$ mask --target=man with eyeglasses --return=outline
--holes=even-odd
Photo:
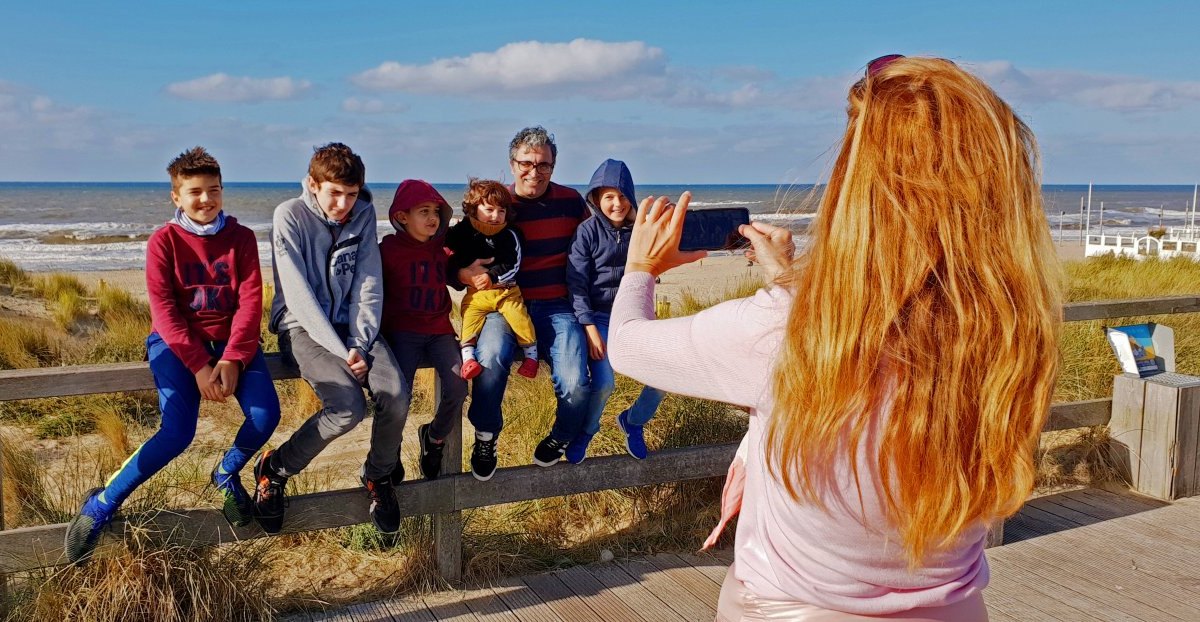
[[[539,126],[524,128],[510,141],[510,168],[515,180],[510,188],[514,201],[509,217],[523,237],[521,266],[516,278],[534,324],[541,358],[549,360],[557,402],[554,426],[534,451],[533,462],[541,466],[552,466],[562,458],[566,448],[582,426],[589,395],[586,336],[570,305],[566,281],[567,256],[572,235],[589,212],[579,192],[551,181],[558,151],[551,134]],[[484,370],[474,379],[468,417],[477,434],[471,458],[472,474],[482,482],[491,478],[496,468],[496,439],[503,426],[501,405],[516,347],[515,336],[498,312],[488,315],[478,341],[476,356]],[[480,261],[456,274],[462,284],[484,271]]]

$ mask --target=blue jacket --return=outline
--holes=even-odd
[[[594,216],[580,224],[573,237],[568,258],[567,283],[574,311],[579,322],[584,325],[594,324],[595,313],[610,313],[624,271],[637,201],[632,177],[624,162],[608,159],[600,165],[593,175],[585,199]],[[615,187],[628,199],[632,206],[626,224],[615,228],[594,202],[593,191],[602,187]]]

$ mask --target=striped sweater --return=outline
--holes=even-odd
[[[589,214],[588,208],[578,192],[570,188],[551,182],[546,192],[536,199],[529,199],[513,195],[514,225],[521,232],[523,257],[517,280],[525,300],[543,300],[568,297],[566,270],[571,239],[577,227]]]

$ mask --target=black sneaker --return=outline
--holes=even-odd
[[[86,493],[80,511],[70,522],[64,538],[64,547],[69,563],[79,565],[86,564],[90,559],[105,527],[110,523],[115,513],[111,511],[105,511],[96,498],[105,489],[97,487],[90,490]]]
[[[569,443],[565,441],[560,441],[550,436],[548,436],[537,445],[533,457],[534,464],[545,467],[553,466],[561,460]]]
[[[227,521],[232,525],[240,527],[249,524],[253,518],[253,503],[248,493],[241,482],[239,473],[226,474],[220,472],[220,464],[218,464],[211,473],[211,480],[222,497],[222,512]]]
[[[406,474],[403,464],[403,457],[399,449],[397,452],[397,460],[396,465],[389,477],[389,480],[393,486],[397,486],[403,483]]]
[[[400,512],[394,488],[390,476],[374,480],[362,476],[362,481],[367,490],[370,502],[369,511],[375,526],[378,531],[385,534],[393,534],[399,531],[400,521]]]
[[[481,433],[476,433],[476,439],[473,447],[470,461],[472,474],[478,481],[488,481],[494,474],[497,466],[496,449],[496,435],[492,434],[489,439],[481,439]]]
[[[418,427],[418,434],[421,454],[420,465],[424,477],[429,480],[437,479],[440,474],[443,456],[444,443],[436,443],[429,437],[430,424],[424,424]]]
[[[268,468],[269,458],[275,451],[266,449],[259,456],[253,470],[256,484],[253,501],[253,515],[265,533],[272,534],[279,533],[282,527],[286,505],[285,489],[287,478],[279,475]]]

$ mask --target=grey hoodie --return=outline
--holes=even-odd
[[[301,197],[283,202],[274,210],[272,242],[275,291],[269,327],[276,335],[298,326],[304,329],[317,343],[339,357],[348,358],[350,348],[358,348],[365,356],[379,334],[383,296],[382,269],[378,250],[376,216],[370,191],[364,185],[346,223],[332,226],[303,181]],[[339,334],[339,328],[349,331],[345,339]]]

